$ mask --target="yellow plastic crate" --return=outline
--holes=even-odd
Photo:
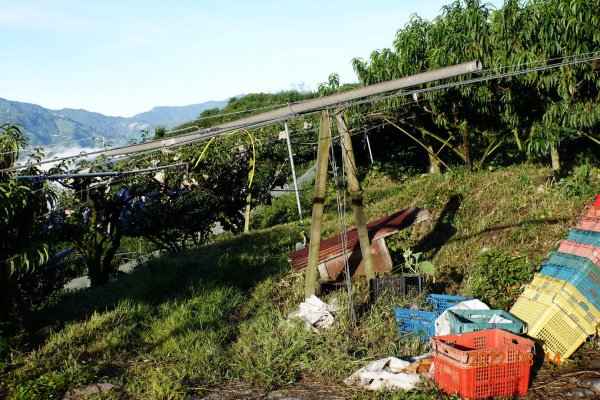
[[[523,296],[520,296],[509,312],[524,321],[528,323],[528,336],[538,339],[541,343],[544,350],[553,361],[557,355],[561,362],[571,356],[587,339],[589,335],[556,303],[543,304]]]
[[[527,288],[524,296],[544,304],[551,302],[558,304],[577,323],[590,335],[597,333],[600,322],[600,311],[573,285],[567,281],[541,274],[535,274],[534,279]]]

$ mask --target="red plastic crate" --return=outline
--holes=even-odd
[[[566,240],[562,240],[558,252],[565,253],[585,257],[593,262],[597,266],[600,268],[600,247],[588,244]]]
[[[594,218],[596,217],[590,217],[586,216],[581,218],[577,226],[578,230],[579,229],[591,231],[600,232],[600,217]]]
[[[600,207],[600,195],[598,195],[593,205],[597,207]]]
[[[529,359],[533,357],[534,345],[533,341],[499,329],[488,330],[442,336],[434,336],[431,340],[434,358],[434,378],[437,384],[448,394],[458,393],[463,397],[476,399],[503,396],[525,395],[528,390],[530,371]]]

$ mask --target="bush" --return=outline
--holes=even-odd
[[[479,258],[479,266],[470,275],[467,282],[468,287],[467,292],[471,295],[479,299],[487,304],[493,309],[506,309],[510,308],[520,293],[520,286],[531,280],[532,275],[534,271],[534,264],[526,258],[522,256],[514,256],[505,252],[492,250],[482,253]]]

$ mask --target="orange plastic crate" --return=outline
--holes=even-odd
[[[562,240],[558,252],[565,253],[585,257],[593,262],[597,266],[600,268],[600,247],[588,244],[566,240]]]
[[[591,231],[600,232],[600,217],[593,217],[585,216],[580,219],[580,220],[577,226],[578,229],[586,230]]]
[[[437,384],[448,394],[457,393],[466,398],[480,399],[501,396],[526,395],[528,388],[530,370],[529,359],[533,358],[534,345],[533,341],[499,329],[491,329],[482,331],[432,337],[431,341],[434,352],[434,378]]]
[[[598,200],[595,201],[597,202],[587,208],[586,216],[589,217],[597,218],[600,217],[600,204],[595,204],[598,203]]]

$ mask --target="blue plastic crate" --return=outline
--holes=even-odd
[[[582,260],[576,264],[581,266],[579,267],[567,266],[563,264],[559,264],[550,262],[545,262],[540,274],[549,276],[566,281],[572,284],[596,309],[600,311],[600,269],[588,259],[583,257],[568,255]],[[560,257],[555,256],[550,258],[550,260],[559,261]]]
[[[588,231],[574,228],[570,230],[567,240],[582,243],[584,243],[600,247],[600,232]]]
[[[433,311],[414,310],[397,308],[394,308],[398,330],[401,335],[408,334],[418,334],[423,340],[427,340],[435,334],[435,321],[439,315]]]
[[[469,300],[473,299],[471,297],[457,296],[437,294],[431,294],[427,296],[426,301],[434,305],[434,311],[439,315],[449,308],[463,301]]]
[[[400,334],[414,333],[419,335],[422,339],[427,340],[435,334],[435,320],[448,308],[455,305],[460,302],[471,299],[470,297],[456,296],[437,294],[430,294],[426,296],[426,301],[433,305],[434,311],[394,308]]]

